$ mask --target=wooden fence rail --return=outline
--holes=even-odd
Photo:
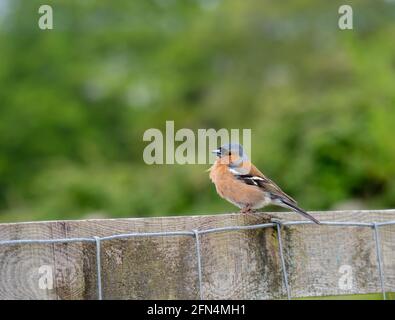
[[[316,296],[386,292],[395,292],[395,209],[394,210],[313,212],[321,221],[356,222],[362,225],[299,224],[285,225],[279,228],[275,224],[265,228],[234,230],[225,229],[199,233],[197,238],[195,230],[263,224],[267,222],[267,216],[263,214],[248,215],[230,214],[200,216],[62,221],[0,224],[0,299],[97,299],[101,295],[103,299],[216,299],[272,299],[287,298],[287,284],[291,298]],[[107,237],[121,234],[140,233],[171,232],[182,231],[180,235],[158,236],[142,236],[101,240],[93,237]],[[45,239],[86,238],[86,241],[43,243],[29,243],[21,240]],[[300,217],[291,213],[274,213],[282,221],[298,221]],[[373,228],[372,222],[378,222],[377,228]],[[281,249],[278,235],[281,229]],[[393,224],[379,225],[392,220]]]

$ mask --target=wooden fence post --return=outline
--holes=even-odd
[[[395,210],[318,212],[311,213],[323,221],[384,222],[394,220],[394,224],[379,226],[382,276],[378,267],[374,228],[359,226],[312,225],[308,224],[281,227],[281,247],[280,249],[277,225],[249,230],[222,230],[210,232],[203,232],[207,229],[261,224],[267,222],[267,214],[242,215],[238,214],[228,214],[200,216],[62,221],[0,224],[0,299],[98,299],[100,290],[104,299],[219,299],[287,299],[287,287],[292,298],[315,296],[366,293],[395,291]],[[58,239],[62,238],[83,238],[87,240],[62,243],[4,243],[8,240],[39,239]],[[184,234],[165,236],[143,236],[113,239],[101,239],[108,236],[131,233],[175,232],[181,230]],[[301,220],[299,216],[289,213],[274,213],[283,221]],[[194,230],[198,230],[200,265],[197,258],[196,237]],[[97,259],[98,247],[100,255],[100,265],[98,269]],[[201,289],[199,281],[199,269],[201,273]],[[98,287],[98,270],[101,281]]]

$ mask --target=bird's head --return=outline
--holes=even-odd
[[[230,167],[239,167],[243,162],[248,160],[248,157],[244,151],[242,146],[240,144],[234,143],[230,143],[228,144],[222,145],[221,147],[217,149],[212,151],[218,158],[217,162],[218,161],[223,164],[227,164]]]

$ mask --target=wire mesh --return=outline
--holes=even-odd
[[[185,236],[194,238],[195,242],[196,252],[199,295],[200,299],[204,300],[202,268],[202,261],[200,245],[200,236],[205,234],[225,232],[262,229],[269,228],[277,228],[277,237],[279,245],[279,253],[281,262],[283,283],[288,299],[292,299],[291,294],[290,286],[288,282],[288,274],[286,268],[283,249],[283,240],[281,236],[281,227],[315,224],[310,221],[283,221],[275,220],[274,222],[254,225],[238,226],[222,227],[199,230],[195,229],[190,231],[136,232],[132,233],[116,234],[109,236],[97,237],[99,236],[89,237],[66,238],[52,239],[30,239],[0,240],[0,246],[31,244],[44,244],[67,243],[83,242],[94,243],[96,247],[97,292],[97,300],[103,300],[103,290],[101,272],[101,242],[119,239],[125,239],[139,237],[156,237]],[[378,272],[383,299],[386,300],[385,279],[382,257],[379,228],[383,226],[395,225],[395,221],[364,223],[366,222],[354,222],[322,221],[321,225],[336,227],[356,227],[371,228],[373,231],[373,237],[375,241],[375,248],[377,259]]]

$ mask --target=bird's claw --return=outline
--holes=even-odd
[[[244,208],[239,212],[241,213],[246,217],[250,217],[254,219],[255,223],[268,223],[272,222],[273,216],[267,213],[261,212],[259,210],[255,210],[248,207]]]
[[[249,206],[247,206],[243,208],[240,210],[240,213],[249,214],[254,213],[254,209],[253,211],[252,208]]]

